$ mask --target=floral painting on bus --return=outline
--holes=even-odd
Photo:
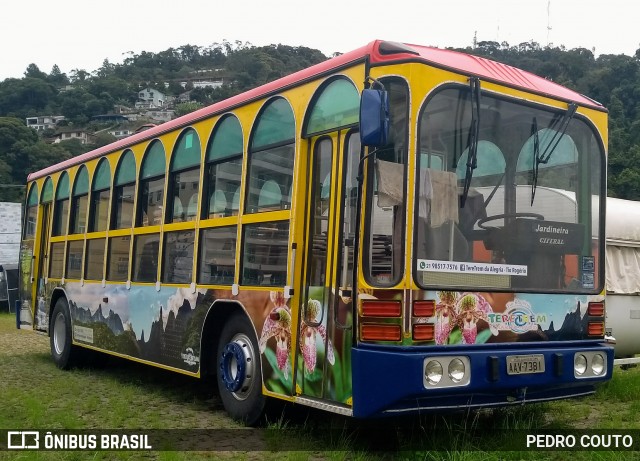
[[[348,403],[352,394],[350,375],[351,370],[350,354],[351,328],[328,328],[329,320],[327,302],[324,298],[324,288],[309,288],[306,306],[301,311],[305,313],[299,321],[298,339],[294,345],[292,338],[292,328],[298,328],[292,321],[291,311],[281,292],[271,292],[272,308],[264,323],[260,337],[260,349],[267,359],[270,371],[264,363],[263,373],[267,389],[277,393],[287,393],[295,379],[296,393],[321,398],[328,398],[336,402]],[[295,365],[291,364],[292,351],[295,358]]]
[[[293,383],[290,358],[291,346],[291,313],[281,292],[255,291],[241,291],[236,297],[228,290],[199,289],[195,291],[187,288],[144,286],[107,285],[70,282],[62,285],[66,293],[73,322],[74,340],[105,350],[194,373],[200,370],[201,348],[201,334],[206,317],[217,300],[235,300],[244,308],[256,327],[260,349],[266,358],[263,373],[268,390],[290,396]],[[309,355],[309,368],[313,358]]]
[[[441,291],[428,292],[423,295],[425,299],[436,299],[435,319],[418,319],[418,322],[434,322],[435,336],[435,345],[474,344],[490,342],[531,341],[582,339],[586,336],[585,314],[589,302],[603,300],[603,296],[577,295],[551,296],[543,294],[491,293]]]

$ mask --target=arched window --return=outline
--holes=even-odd
[[[38,199],[38,187],[35,181],[32,185],[27,198],[27,204],[25,218],[24,235],[23,233],[25,239],[33,238],[35,236],[36,226],[37,213]]]
[[[269,101],[259,113],[251,139],[249,154],[249,185],[245,210],[250,213],[290,209],[291,197],[295,148],[295,121],[293,112],[288,102],[280,97]],[[281,220],[244,225],[242,231],[243,255],[240,284],[247,285],[279,286],[286,284],[289,227],[289,221]]]
[[[162,211],[164,196],[164,190],[166,163],[165,152],[163,145],[159,140],[155,140],[149,146],[142,162],[139,187],[139,203],[136,222],[137,226],[159,225],[162,221]]]
[[[91,198],[90,211],[90,221],[89,232],[105,231],[107,228],[111,181],[111,176],[109,164],[106,158],[102,158],[99,162],[93,177]]]
[[[119,229],[132,227],[133,222],[134,200],[135,194],[136,164],[134,156],[131,150],[127,150],[122,155],[116,168],[114,184],[114,197],[112,210],[111,229]]]
[[[53,224],[52,235],[57,236],[67,234],[67,229],[69,209],[69,176],[67,172],[62,172],[58,181],[55,198],[55,204]]]
[[[239,203],[234,202],[235,193],[239,194],[242,172],[243,136],[240,124],[236,117],[229,114],[221,119],[214,129],[209,144],[206,155],[207,168],[206,177],[205,199],[202,214],[203,218],[237,215]]]
[[[276,98],[267,103],[259,115],[252,135],[249,153],[249,188],[246,209],[248,213],[273,210],[288,209],[291,203],[290,191],[293,179],[293,170],[295,147],[295,121],[292,109],[287,101],[281,98]],[[263,188],[269,181],[273,181],[280,189],[281,199],[279,203],[275,204],[271,201],[262,201],[262,203],[268,203],[268,206],[261,206],[261,195]],[[270,187],[269,195],[273,196],[273,192]]]
[[[177,141],[171,161],[169,186],[170,190],[167,206],[166,223],[185,222],[192,221],[196,219],[200,178],[201,146],[197,132],[192,128],[187,128],[182,132]],[[163,241],[163,254],[162,283],[190,283],[192,280],[194,252],[195,230],[166,232]]]
[[[73,188],[71,211],[71,222],[70,226],[72,234],[77,234],[84,233],[86,229],[88,193],[89,179],[87,169],[85,166],[81,166],[76,176]]]
[[[339,78],[331,81],[325,87],[320,89],[318,95],[312,103],[310,111],[303,130],[303,137],[314,135],[357,124],[359,119],[359,110],[360,100],[357,89],[351,82],[343,78]]]
[[[40,203],[48,203],[52,201],[53,199],[53,186],[52,181],[50,177],[47,177],[43,186],[42,193],[40,201]]]
[[[166,223],[192,221],[196,219],[197,200],[199,189],[200,175],[201,147],[197,132],[192,128],[186,128],[178,139],[171,159],[170,178],[169,184],[170,190],[166,218]]]

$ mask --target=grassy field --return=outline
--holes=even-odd
[[[66,429],[79,431],[105,429],[155,430],[176,429],[176,437],[203,438],[213,433],[224,448],[209,453],[199,452],[156,451],[152,452],[117,451],[76,452],[64,451],[35,453],[0,451],[0,459],[81,460],[89,456],[94,459],[164,459],[169,460],[218,458],[236,460],[268,459],[289,460],[359,460],[382,459],[421,460],[565,460],[607,460],[640,459],[640,452],[610,451],[510,451],[515,436],[567,429],[614,430],[618,432],[639,430],[635,437],[640,439],[640,368],[615,369],[613,380],[599,388],[596,396],[543,404],[534,404],[497,410],[363,422],[311,410],[276,407],[265,429],[246,431],[226,416],[213,385],[176,374],[100,355],[92,366],[65,372],[57,369],[49,357],[49,337],[22,330],[16,330],[13,316],[0,313],[0,429],[24,430],[31,429],[54,430]],[[252,437],[259,437],[261,444],[252,444]]]

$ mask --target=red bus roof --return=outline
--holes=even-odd
[[[139,142],[155,138],[164,133],[190,125],[200,120],[232,109],[255,100],[277,93],[301,83],[331,72],[357,62],[368,60],[372,66],[401,61],[418,61],[517,88],[590,107],[599,110],[605,110],[602,105],[574,91],[536,75],[511,66],[487,59],[454,51],[423,46],[376,40],[362,47],[284,77],[144,131],[31,174],[27,177],[30,181],[110,153],[133,146]]]

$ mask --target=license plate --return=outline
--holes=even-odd
[[[534,355],[519,355],[507,356],[506,360],[507,366],[507,373],[510,375],[519,375],[526,374],[543,373],[545,370],[544,356],[541,354],[536,354]]]

